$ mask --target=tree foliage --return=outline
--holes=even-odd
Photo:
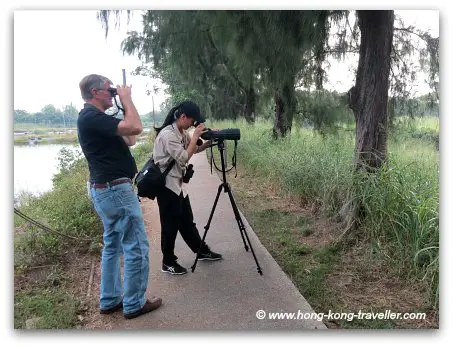
[[[434,38],[427,32],[413,26],[406,25],[400,15],[395,14],[393,40],[391,55],[390,84],[390,96],[394,98],[393,102],[400,104],[400,107],[408,107],[403,105],[414,98],[417,84],[424,76],[427,76],[427,82],[431,90],[429,97],[432,106],[439,101],[438,87],[439,81],[439,38]],[[327,56],[331,56],[339,60],[344,59],[347,54],[359,54],[361,33],[358,24],[358,19],[356,11],[352,11],[349,15],[341,18],[336,22],[336,30],[329,38],[329,43],[325,48]]]
[[[53,105],[50,104],[43,107],[40,112],[30,113],[24,110],[14,110],[13,116],[14,118],[14,123],[31,123],[43,125],[63,126],[72,127],[76,126],[77,119],[79,111],[72,104],[64,106],[62,110],[58,109]]]
[[[348,54],[359,53],[361,35],[355,11],[142,11],[143,30],[130,32],[128,37],[122,44],[123,51],[128,54],[135,54],[142,60],[142,65],[136,69],[136,73],[160,79],[168,86],[167,92],[172,98],[166,102],[168,108],[181,99],[190,98],[200,103],[207,116],[219,119],[244,117],[253,123],[257,110],[268,109],[269,103],[273,104],[275,136],[285,136],[291,129],[293,118],[303,107],[297,106],[296,88],[323,90],[326,79],[327,57],[342,59]],[[391,58],[390,105],[399,108],[411,109],[410,100],[414,100],[413,85],[420,72],[427,72],[433,92],[429,96],[433,109],[438,101],[438,38],[433,38],[427,33],[413,27],[407,26],[396,16]],[[99,17],[108,33],[109,16],[115,15],[115,26],[119,23],[120,11],[100,11]],[[414,57],[419,59],[419,64],[412,61]],[[322,106],[317,114],[322,114]]]
[[[321,68],[325,55],[324,46],[327,41],[332,22],[329,18],[336,20],[345,14],[345,11],[146,11],[143,15],[143,32],[132,31],[122,45],[123,51],[129,54],[137,54],[144,64],[135,72],[160,78],[166,84],[173,103],[180,99],[189,97],[200,103],[210,116],[217,118],[236,118],[243,115],[249,122],[253,122],[256,108],[262,98],[273,98],[275,103],[276,120],[274,128],[274,136],[284,136],[291,130],[292,122],[296,108],[295,88],[300,77],[312,81],[320,90],[325,77],[325,71]],[[108,27],[108,11],[101,11],[104,25]]]

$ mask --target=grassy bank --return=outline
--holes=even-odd
[[[27,320],[36,320],[33,326],[37,328],[67,328],[74,327],[78,322],[77,317],[83,305],[83,296],[75,295],[68,290],[71,280],[65,272],[67,263],[72,259],[78,259],[91,250],[94,254],[99,251],[101,239],[101,226],[88,198],[86,191],[86,182],[88,175],[88,170],[84,159],[75,157],[73,152],[63,148],[59,155],[60,165],[60,171],[53,179],[54,189],[38,197],[32,196],[21,196],[20,211],[47,226],[57,233],[45,231],[32,225],[15,215],[14,222],[15,227],[14,240],[14,272],[15,276],[14,297],[14,327],[18,329],[25,329]]]
[[[37,140],[36,141],[36,136],[25,135],[21,136],[14,136],[14,145],[28,145],[32,143],[36,145],[45,144],[74,144],[78,143],[77,133],[72,133],[68,134],[62,134],[48,135],[44,136]]]
[[[52,134],[46,133],[38,137],[41,137],[37,140],[38,135],[33,135],[29,134],[23,135],[18,135],[14,136],[14,145],[29,145],[32,141],[34,145],[49,144],[77,144],[78,140],[77,131],[70,133],[56,133]],[[137,137],[137,141],[143,142],[147,140],[150,135],[147,134]]]
[[[351,188],[353,180],[352,167],[354,143],[353,133],[345,131],[325,138],[305,129],[294,129],[290,137],[275,142],[271,137],[271,123],[261,123],[251,126],[241,123],[218,123],[209,125],[216,128],[241,127],[241,138],[238,151],[239,177],[231,181],[241,206],[261,240],[313,306],[320,312],[336,309],[350,312],[391,309],[406,312],[427,311],[429,318],[423,322],[368,321],[330,322],[343,327],[395,327],[436,326],[438,317],[439,263],[439,156],[435,142],[427,138],[412,137],[413,129],[401,124],[394,131],[389,146],[389,164],[376,175],[365,179],[359,187],[358,194],[365,203],[365,219],[358,233],[341,244],[336,242],[342,231],[335,218]]]
[[[26,273],[15,275],[14,317],[14,329],[21,329],[27,328],[31,329],[64,329],[73,328],[80,323],[79,317],[84,310],[83,296],[78,293],[72,293],[69,284],[70,280],[61,265],[54,265],[50,267],[37,269],[33,273],[36,280],[31,279]]]

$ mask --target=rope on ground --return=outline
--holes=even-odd
[[[95,241],[94,239],[82,238],[80,238],[68,235],[54,230],[44,225],[28,216],[24,214],[15,207],[14,208],[14,213],[30,223],[36,226],[45,231],[62,236],[68,238],[80,241]]]

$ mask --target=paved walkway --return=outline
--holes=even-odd
[[[161,272],[160,225],[157,202],[146,199],[141,200],[150,241],[150,275],[148,289],[148,294],[162,297],[164,305],[156,311],[131,320],[124,319],[120,313],[112,315],[108,318],[111,329],[152,329],[211,330],[216,329],[237,330],[286,329],[326,329],[325,325],[317,320],[259,319],[255,316],[260,309],[266,312],[314,312],[310,306],[258,239],[244,217],[242,218],[254,250],[263,272],[263,276],[259,275],[251,252],[245,251],[236,220],[227,194],[222,191],[206,240],[207,244],[216,252],[222,253],[224,260],[214,262],[199,261],[193,274],[190,269],[196,256],[190,251],[178,233],[175,252],[179,259],[180,264],[188,268],[188,274],[181,276],[173,276]],[[194,164],[195,173],[189,185],[189,193],[196,223],[202,237],[220,181],[214,170],[212,175],[205,153],[194,155],[190,162]]]

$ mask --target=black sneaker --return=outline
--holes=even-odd
[[[206,260],[213,261],[220,260],[222,259],[222,255],[212,251],[209,251],[205,253],[200,253],[198,259],[201,260]]]
[[[162,263],[162,267],[161,271],[169,273],[173,275],[182,275],[187,273],[187,269],[183,267],[180,265],[175,261],[175,262],[169,265],[163,264]]]

